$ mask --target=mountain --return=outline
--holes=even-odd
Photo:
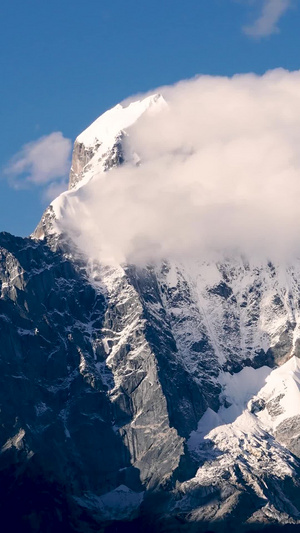
[[[1,521],[4,532],[101,531],[189,532],[208,531],[300,531],[300,448],[299,433],[300,411],[299,315],[300,297],[300,263],[296,261],[289,265],[235,255],[228,257],[154,261],[148,264],[104,260],[87,254],[86,241],[82,236],[86,221],[79,217],[79,226],[72,226],[72,218],[89,212],[89,187],[109,183],[112,169],[144,165],[131,142],[131,126],[153,113],[159,113],[168,106],[160,94],[124,106],[118,105],[98,119],[75,140],[69,190],[52,202],[32,236],[26,239],[0,233],[0,254],[1,476]],[[97,234],[97,223],[89,219],[88,230]]]

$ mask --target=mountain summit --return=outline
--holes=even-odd
[[[125,160],[134,159],[134,154],[125,154],[124,147],[122,141],[127,134],[126,130],[132,125],[145,113],[157,113],[168,105],[161,94],[155,94],[141,100],[135,101],[126,106],[119,104],[106,112],[97,119],[85,130],[76,139],[73,152],[72,165],[70,175],[69,188],[71,189],[85,178],[89,179],[96,172],[102,172],[120,164]]]
[[[150,532],[248,531],[274,527],[297,531],[300,524],[300,454],[299,435],[300,407],[299,321],[300,311],[300,263],[284,264],[248,258],[244,255],[219,255],[217,261],[206,257],[154,260],[147,263],[110,259],[110,250],[103,250],[102,227],[96,214],[105,207],[92,201],[97,187],[109,188],[121,180],[143,163],[130,139],[130,128],[148,113],[161,112],[168,105],[160,94],[123,106],[119,105],[104,114],[75,140],[69,190],[52,202],[32,238],[22,239],[4,233],[0,234],[1,422],[1,514],[4,531],[43,532],[141,531]],[[175,157],[188,157],[188,151]],[[106,231],[112,222],[108,217]]]

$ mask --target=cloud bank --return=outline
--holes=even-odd
[[[54,132],[46,136],[43,136],[35,141],[25,144],[22,148],[9,162],[4,172],[8,178],[11,185],[16,188],[22,188],[30,186],[47,186],[45,193],[47,199],[51,196],[52,191],[61,192],[66,188],[66,181],[70,166],[70,157],[72,145],[71,140],[64,137],[61,132]]]
[[[249,36],[257,38],[261,37],[265,37],[275,33],[279,33],[278,23],[280,19],[286,11],[290,8],[292,3],[291,0],[263,0],[263,4],[261,13],[259,17],[255,20],[253,24],[244,27],[243,30]]]
[[[127,130],[127,150],[136,152],[141,160],[140,166],[127,165],[97,176],[77,191],[69,192],[60,200],[61,222],[79,246],[91,257],[122,262],[142,262],[170,258],[197,258],[202,260],[215,253],[243,253],[271,258],[286,258],[300,256],[300,73],[281,70],[270,71],[261,77],[252,74],[235,76],[230,78],[204,76],[191,81],[184,81],[174,86],[160,89],[169,106],[156,114],[145,114]]]

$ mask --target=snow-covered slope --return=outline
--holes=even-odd
[[[159,93],[140,100],[135,101],[125,107],[119,104],[106,112],[97,119],[85,130],[77,137],[76,141],[85,145],[86,148],[93,147],[99,143],[107,149],[111,148],[119,134],[126,128],[133,124],[145,111],[156,112],[163,106],[167,105],[166,104],[163,98]]]
[[[295,524],[300,519],[299,511],[293,504],[285,485],[287,477],[297,483],[299,463],[293,454],[284,445],[281,435],[275,429],[281,424],[299,420],[300,402],[300,385],[299,379],[300,363],[298,358],[292,357],[289,361],[273,371],[266,366],[255,369],[246,366],[238,374],[221,373],[219,379],[222,389],[220,397],[221,405],[217,413],[209,407],[199,422],[197,431],[192,432],[188,444],[190,451],[202,464],[193,480],[186,482],[185,487],[187,494],[192,487],[210,486],[212,491],[219,490],[224,491],[224,478],[229,486],[225,492],[225,499],[241,489],[246,489],[262,501],[262,506],[247,518],[247,524],[281,521],[284,515],[284,521]],[[214,503],[205,509],[206,517],[219,515],[219,519],[223,512],[222,507],[217,509]],[[178,508],[186,506],[189,498],[185,496],[178,504]],[[279,490],[270,493],[271,483],[276,483]]]
[[[117,466],[112,462],[105,491],[105,478],[100,484],[85,482],[85,490],[69,488],[78,505],[99,524],[109,520],[137,520],[137,530],[164,531],[190,530],[240,531],[265,524],[300,524],[299,443],[300,400],[299,395],[300,261],[289,263],[220,254],[216,260],[200,257],[183,261],[166,259],[149,264],[129,264],[111,255],[109,247],[104,249],[96,210],[90,207],[91,188],[108,186],[111,175],[107,170],[127,163],[132,170],[140,158],[130,140],[130,128],[146,113],[160,112],[167,104],[159,94],[126,106],[117,106],[98,119],[76,139],[70,178],[70,189],[55,200],[45,214],[34,236],[71,263],[78,274],[104,302],[101,320],[92,320],[93,308],[65,333],[73,336],[73,328],[80,330],[74,336],[79,356],[78,373],[95,390],[105,391],[105,407],[99,407],[105,430],[105,449],[111,446],[121,454]],[[3,278],[2,294],[12,298],[15,279],[13,266],[8,280]],[[66,410],[64,417],[66,435],[72,435],[74,421]],[[88,424],[93,428],[93,420],[87,413]],[[70,390],[77,390],[70,377]],[[156,489],[160,496],[158,507],[155,493]]]

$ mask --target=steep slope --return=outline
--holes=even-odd
[[[1,435],[1,471],[5,482],[1,501],[2,513],[6,518],[9,531],[21,526],[25,530],[52,530],[53,522],[48,526],[49,513],[57,515],[56,526],[65,529],[74,514],[74,502],[85,508],[87,513],[101,522],[110,517],[103,495],[122,487],[126,487],[127,501],[122,517],[128,518],[142,499],[143,487],[154,487],[168,482],[179,467],[183,449],[183,440],[170,423],[167,402],[159,379],[157,358],[147,338],[143,309],[137,294],[122,270],[112,269],[87,273],[77,256],[75,264],[67,251],[52,252],[47,245],[2,234],[1,241],[1,350],[3,407],[1,411],[2,423],[5,428]],[[46,510],[38,494],[41,490],[50,495]],[[16,498],[22,500],[19,518],[13,512]],[[114,494],[114,501],[124,497],[122,489]],[[168,366],[168,347],[162,357]],[[23,491],[30,490],[30,496],[23,501]],[[97,276],[101,276],[101,292],[97,287]],[[65,507],[70,510],[60,515]]]
[[[129,141],[131,125],[146,113],[157,112],[166,105],[162,97],[155,95],[126,107],[118,106],[101,117],[75,141],[69,189],[50,205],[32,238],[22,239],[1,233],[0,246],[0,323],[1,331],[0,362],[2,366],[1,425],[2,515],[7,524],[6,531],[75,531],[125,531],[128,520],[130,531],[243,531],[266,525],[300,525],[300,506],[298,422],[300,414],[299,393],[299,302],[300,266],[298,262],[289,265],[220,256],[217,262],[201,260],[165,261],[149,265],[121,264],[101,261],[97,256],[88,257],[70,223],[71,216],[86,200],[89,183],[109,179],[109,169],[124,163],[137,164],[140,158]]]

